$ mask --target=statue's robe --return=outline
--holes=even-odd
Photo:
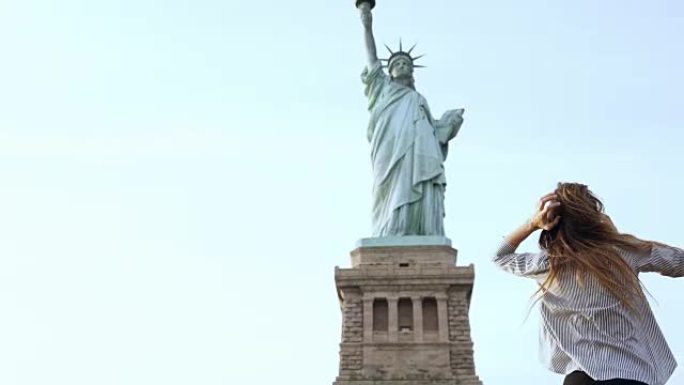
[[[370,142],[374,181],[373,188],[373,236],[434,235],[444,235],[444,193],[446,182],[443,164],[446,157],[448,141],[455,137],[462,123],[462,109],[449,111],[438,121],[432,117],[426,99],[413,89],[392,81],[383,71],[379,61],[363,71],[362,78],[369,104],[370,118],[367,135]]]

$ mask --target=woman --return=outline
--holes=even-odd
[[[494,262],[504,270],[517,275],[537,279],[540,284],[538,292],[542,319],[541,341],[542,357],[550,370],[566,375],[564,385],[664,385],[675,369],[676,362],[657,324],[642,289],[638,276],[639,272],[656,272],[673,277],[684,277],[684,250],[619,233],[605,212],[603,205],[584,184],[561,183],[554,192],[541,198],[538,208],[531,219],[507,236],[494,257]],[[538,229],[543,230],[539,240],[541,253],[515,253],[516,247]]]

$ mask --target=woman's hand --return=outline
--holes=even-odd
[[[555,227],[559,222],[561,218],[557,213],[557,209],[561,204],[557,200],[557,195],[554,193],[549,193],[541,198],[534,216],[530,219],[529,224],[534,230],[541,229],[549,231]]]
[[[560,205],[554,192],[541,197],[537,209],[533,217],[520,226],[512,232],[505,238],[505,242],[512,246],[514,250],[528,237],[538,229],[551,230],[560,222],[560,217],[557,213],[557,210]]]

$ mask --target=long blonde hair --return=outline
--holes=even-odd
[[[550,231],[543,231],[540,236],[539,245],[548,254],[550,263],[549,274],[536,294],[542,294],[564,274],[570,271],[575,273],[575,279],[582,285],[584,275],[591,275],[624,305],[632,311],[637,311],[636,301],[645,295],[636,272],[619,254],[619,248],[637,252],[650,252],[654,242],[642,240],[631,235],[618,232],[609,217],[605,216],[603,203],[590,191],[586,185],[574,183],[559,183],[555,193],[560,204],[558,213],[561,217],[559,224]]]

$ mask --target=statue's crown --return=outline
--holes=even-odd
[[[391,53],[388,59],[379,59],[387,63],[382,66],[389,69],[397,59],[401,58],[405,58],[409,60],[412,64],[414,68],[422,68],[425,66],[417,65],[413,62],[419,59],[425,55],[420,55],[412,58],[411,53],[416,46],[415,44],[407,51],[403,51],[402,42],[400,38],[399,43],[399,51],[393,51],[385,44],[386,49]]]

